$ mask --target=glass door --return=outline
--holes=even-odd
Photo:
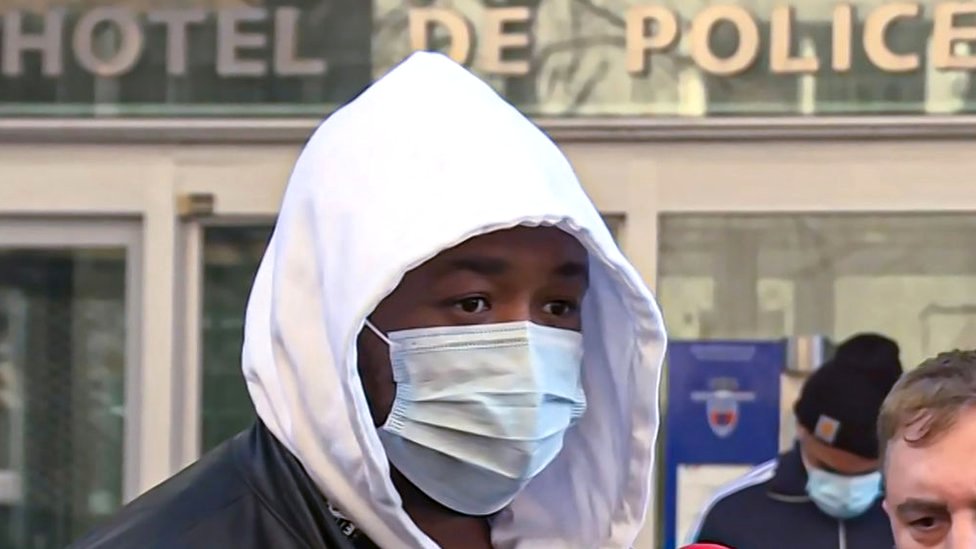
[[[244,315],[252,284],[272,231],[272,220],[242,224],[210,224],[203,227],[202,272],[201,395],[201,449],[204,453],[249,426],[254,420],[253,408],[241,373],[241,351],[243,343]]]
[[[269,216],[239,217],[227,216],[184,221],[184,247],[186,251],[186,271],[183,278],[186,309],[183,316],[183,340],[184,354],[179,393],[185,396],[180,404],[182,435],[177,442],[181,464],[189,464],[208,451],[252,424],[255,416],[241,370],[241,353],[246,305],[254,278],[273,229],[274,218]]]
[[[130,397],[138,315],[135,298],[138,281],[138,225],[121,222],[82,222],[0,218],[0,547],[61,548],[116,511],[131,494],[135,463],[129,451],[128,422],[133,403]]]

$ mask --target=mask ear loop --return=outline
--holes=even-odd
[[[385,343],[391,348],[393,347],[393,342],[385,335],[368,319],[366,319],[365,324],[377,337]]]
[[[394,343],[385,335],[367,318],[365,322],[366,327],[376,335],[381,340],[387,344],[391,352],[391,366],[393,373],[395,384],[395,397],[392,407],[386,420],[380,429],[396,433],[403,427],[404,421],[404,405],[402,393],[405,389],[403,380],[407,378],[402,365],[393,359],[392,355],[394,347]]]

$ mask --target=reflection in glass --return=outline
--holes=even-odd
[[[126,313],[126,261],[124,249],[5,249],[0,249],[0,547],[61,548],[118,509],[122,495]]]
[[[371,1],[357,0],[156,0],[150,2],[130,0],[84,1],[70,0],[0,0],[0,13],[27,36],[29,40],[10,39],[26,53],[6,56],[0,62],[9,64],[0,71],[0,113],[11,115],[98,116],[136,115],[203,116],[235,115],[253,116],[256,111],[266,115],[322,115],[358,94],[370,81],[370,41]],[[174,21],[183,21],[184,40],[178,41],[170,29]],[[37,44],[41,35],[47,48],[43,54]],[[95,9],[108,6],[117,9],[111,14]],[[240,36],[251,45],[234,47]],[[91,23],[108,14],[115,19]]]
[[[929,52],[934,33],[933,16],[939,8],[966,5],[946,0],[924,3],[917,17],[896,18],[881,38],[865,39],[866,22],[887,0],[828,1],[712,0],[521,0],[517,2],[434,0],[407,2],[400,0],[103,0],[0,0],[0,13],[30,41],[13,37],[0,74],[0,114],[80,116],[269,116],[292,115],[319,117],[350,99],[409,55],[418,44],[434,50],[467,52],[469,67],[519,108],[532,115],[549,117],[807,115],[961,113],[976,109],[976,88],[966,71],[938,68]],[[678,31],[632,67],[628,58],[641,59],[643,38],[665,25],[640,19],[640,7],[666,9]],[[918,56],[917,66],[887,67],[867,53],[884,47],[901,56]],[[90,25],[94,7],[116,7],[116,21]],[[734,70],[707,70],[715,59],[744,58]],[[837,24],[836,8],[853,7],[849,33]],[[963,12],[953,19],[956,29],[972,28],[976,17]],[[815,67],[786,66],[786,57],[816,59]],[[186,40],[177,42],[169,25],[183,20]],[[712,28],[699,18],[710,11],[724,14]],[[972,53],[963,40],[956,40],[955,54],[964,59]],[[417,18],[427,10],[438,10],[430,25]],[[741,31],[729,21],[730,10],[740,16]],[[645,32],[629,39],[628,30],[644,26]],[[774,17],[789,5],[791,18]],[[696,29],[711,29],[694,40]]]
[[[896,339],[901,344],[903,361],[907,368],[934,354],[947,349],[976,347],[976,255],[971,244],[976,235],[976,216],[935,214],[836,215],[824,214],[777,215],[675,214],[661,216],[659,295],[671,338],[680,339],[746,338],[779,338],[792,335],[824,334],[838,341],[860,331],[879,331]]]
[[[204,235],[203,313],[202,340],[203,350],[202,451],[205,452],[249,426],[254,419],[254,413],[241,371],[241,354],[245,307],[252,283],[272,230],[271,226],[217,226],[205,228]]]
[[[510,4],[531,8],[530,24],[509,23],[505,32],[530,34],[531,48],[508,48],[504,59],[528,61],[528,72],[516,74],[491,74],[479,54],[484,52],[485,36],[499,3],[485,0],[465,2],[437,0],[423,4],[449,10],[454,18],[464,18],[472,32],[473,69],[521,109],[538,116],[681,116],[901,114],[932,112],[964,112],[976,109],[976,90],[963,71],[948,71],[959,82],[950,90],[927,94],[928,42],[933,33],[932,13],[941,0],[926,6],[917,18],[902,18],[890,26],[884,40],[893,52],[919,55],[919,69],[897,72],[879,68],[863,47],[865,20],[887,0],[858,0],[854,5],[851,34],[839,33],[850,52],[850,68],[834,68],[835,7],[846,3],[802,0],[779,4],[765,0],[748,0],[730,3],[720,0],[607,0],[599,2],[576,0],[531,0]],[[413,5],[395,0],[374,0],[373,77],[379,77],[410,52],[409,19]],[[696,19],[710,9],[745,12],[758,34],[758,45],[747,54],[748,64],[732,74],[711,74],[702,68],[703,51],[728,60],[744,46],[739,32],[727,19],[717,24],[705,41],[708,48],[691,46]],[[670,43],[648,54],[643,71],[629,71],[627,34],[632,10],[643,7],[663,8],[676,17],[678,32]],[[814,71],[805,75],[774,67],[773,37],[789,45],[789,56],[814,56],[818,61]],[[431,35],[430,44],[444,52],[456,41],[441,24]],[[788,7],[793,9],[789,27],[773,24],[774,10]],[[955,24],[970,27],[976,18],[961,15]],[[662,24],[652,22],[646,27],[660,31]]]

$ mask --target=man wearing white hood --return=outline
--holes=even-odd
[[[625,260],[563,155],[544,134],[469,72],[438,54],[417,53],[323,123],[303,151],[289,183],[274,234],[257,274],[247,311],[242,365],[259,422],[125,508],[114,520],[75,545],[80,548],[455,548],[617,548],[631,545],[646,514],[658,417],[657,394],[665,337],[658,308],[635,269]]]

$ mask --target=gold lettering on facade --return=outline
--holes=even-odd
[[[530,45],[530,38],[527,31],[517,32],[505,32],[505,25],[512,23],[526,23],[530,21],[532,13],[529,7],[507,7],[487,10],[485,16],[485,26],[482,38],[479,44],[479,58],[482,70],[492,74],[513,76],[514,75],[524,75],[530,73],[530,63],[528,59],[512,60],[503,59],[505,50],[516,48],[524,48]]]
[[[752,17],[743,7],[732,5],[716,5],[707,8],[697,14],[692,21],[690,34],[692,58],[701,69],[712,74],[723,76],[732,76],[747,70],[755,61],[759,52],[759,27]],[[735,26],[738,36],[738,43],[735,53],[725,58],[717,56],[711,47],[710,38],[717,25],[722,22],[728,22]]]
[[[793,56],[791,52],[792,46],[792,33],[794,17],[793,8],[786,6],[780,6],[773,9],[771,21],[770,71],[775,74],[809,74],[816,73],[819,69],[819,59],[813,57]]]
[[[719,76],[735,76],[752,68],[761,53],[768,54],[770,73],[807,76],[829,70],[839,74],[851,72],[854,47],[863,49],[869,61],[884,73],[903,73],[920,70],[925,51],[899,48],[898,34],[925,32],[927,25],[917,24],[924,8],[931,11],[932,25],[928,38],[931,57],[928,67],[940,71],[976,72],[976,1],[880,2],[860,17],[851,0],[832,6],[830,52],[799,24],[803,11],[781,4],[767,13],[752,13],[741,5],[722,3],[688,14],[689,21],[662,2],[633,5],[625,12],[623,32],[602,34],[593,42],[597,48],[623,46],[626,72],[639,77],[647,73],[655,56],[673,55],[683,77],[700,79],[699,71]],[[29,25],[24,13],[17,10],[0,11],[0,76],[20,77],[32,70],[47,78],[64,77],[64,57],[74,56],[85,71],[104,78],[118,78],[130,73],[144,57],[147,34],[152,27],[162,27],[165,46],[165,74],[185,77],[189,72],[192,37],[207,20],[216,19],[215,54],[212,64],[214,75],[228,78],[280,76],[305,77],[328,74],[328,56],[301,55],[301,32],[309,32],[303,11],[295,7],[168,8],[143,12],[130,8],[103,6],[82,9],[69,19],[63,7],[40,10],[43,20]],[[421,7],[407,8],[408,25],[398,49],[408,45],[413,50],[443,49],[451,59],[469,66],[476,54],[475,69],[484,76],[523,76],[531,73],[536,55],[551,59],[554,45],[547,44],[544,51],[533,52],[534,10],[524,5],[480,8],[475,19],[459,8]],[[559,57],[564,50],[580,56],[591,48],[589,36],[565,37],[558,39]],[[738,38],[732,53],[712,46],[717,31],[734,30]],[[101,39],[105,27],[112,29],[113,41]],[[685,66],[684,53],[689,52],[693,67]],[[768,43],[760,42],[768,27]]]
[[[949,2],[936,6],[933,18],[932,55],[934,67],[938,70],[976,70],[976,55],[962,55],[958,54],[957,44],[968,42],[976,42],[976,26],[956,26],[956,17],[962,15],[971,15],[976,14],[976,3],[970,2]]]
[[[899,19],[915,18],[919,16],[921,9],[919,3],[899,2],[883,5],[873,10],[868,16],[864,24],[863,43],[868,59],[881,70],[894,73],[917,71],[921,64],[920,55],[916,53],[904,54],[895,53],[890,48],[887,42],[888,29]]]
[[[469,61],[471,53],[472,35],[468,22],[463,16],[449,9],[433,8],[415,8],[408,11],[410,45],[412,50],[426,50],[430,48],[429,41],[432,26],[439,25],[446,29],[451,39],[451,44],[447,55],[457,62],[465,64]]]
[[[834,7],[832,19],[832,55],[831,66],[833,70],[839,73],[847,72],[852,68],[853,23],[854,19],[854,7],[849,4],[841,4]]]
[[[637,6],[628,10],[626,17],[626,63],[628,72],[632,74],[643,74],[647,72],[649,61],[649,54],[656,51],[665,51],[673,46],[679,38],[679,29],[677,17],[673,11],[667,8],[658,6]]]

